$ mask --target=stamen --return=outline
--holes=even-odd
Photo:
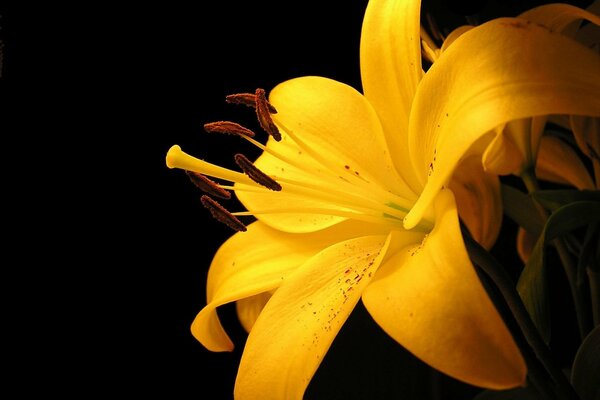
[[[256,91],[256,96],[255,100],[257,117],[262,128],[271,136],[277,141],[280,141],[282,137],[277,127],[273,121],[270,114],[266,98],[264,89],[257,88]]]
[[[218,221],[228,226],[234,230],[240,232],[245,232],[247,229],[245,225],[236,217],[233,215],[217,202],[205,194],[201,196],[201,201],[205,208],[209,210],[214,218]]]
[[[271,190],[276,191],[281,191],[282,188],[280,184],[270,177],[261,171],[249,160],[242,154],[237,153],[234,158],[239,167],[253,180],[257,183],[262,185]]]
[[[209,133],[219,133],[230,134],[238,136],[243,136],[254,137],[255,133],[249,129],[244,127],[239,124],[233,122],[227,121],[219,121],[215,122],[204,124],[204,129]]]
[[[201,190],[213,196],[227,200],[231,198],[231,194],[226,190],[222,188],[215,182],[211,180],[205,176],[199,173],[193,171],[185,170],[186,173],[192,183]]]
[[[256,107],[256,95],[251,93],[240,93],[238,94],[234,94],[226,96],[226,102],[228,103],[245,105],[249,107]],[[274,106],[267,102],[268,109],[271,114],[276,114],[277,112]]]

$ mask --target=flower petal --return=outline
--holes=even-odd
[[[355,180],[359,179],[379,184],[384,189],[393,191],[400,195],[410,195],[400,177],[395,171],[380,122],[375,111],[367,99],[352,87],[330,79],[310,76],[289,80],[275,87],[270,94],[270,101],[279,111],[273,117],[287,134],[293,134],[304,143],[304,150],[311,151],[319,161],[327,163],[332,172],[346,179]]]
[[[435,202],[436,226],[420,246],[406,248],[381,266],[376,277],[364,292],[363,301],[367,309],[379,325],[393,338],[426,363],[450,376],[473,385],[495,389],[509,388],[524,384],[526,372],[524,361],[510,334],[479,281],[462,241],[454,199],[450,191],[442,190]]]
[[[254,324],[260,313],[272,295],[270,292],[265,292],[236,301],[236,311],[241,324],[248,333],[250,332]]]
[[[420,186],[410,166],[409,150],[407,145],[408,125],[410,110],[417,86],[422,76],[420,28],[420,0],[371,0],[368,4],[362,26],[360,52],[361,75],[364,94],[377,112],[383,126],[396,169],[415,192],[419,192]]]
[[[594,183],[582,161],[572,147],[560,139],[552,136],[544,136],[541,141],[536,166],[536,175],[541,179],[557,183],[565,184],[569,184],[581,190],[586,189],[594,189]]]
[[[486,249],[490,249],[494,244],[500,231],[503,216],[502,203],[498,176],[484,172],[479,156],[475,155],[467,158],[458,166],[449,187],[455,195],[459,216],[468,229],[472,237]]]
[[[207,278],[207,304],[198,314],[192,324],[192,334],[210,351],[232,351],[233,344],[222,327],[216,312],[217,307],[226,303],[254,296],[277,288],[285,278],[301,264],[318,252],[336,242],[359,236],[387,232],[378,226],[352,221],[347,221],[333,227],[315,233],[299,234],[288,234],[273,229],[260,222],[250,224],[246,232],[235,234],[220,247],[213,260]]]
[[[505,129],[505,124],[495,129],[495,136],[483,154],[481,159],[484,169],[489,172],[499,175],[519,174],[523,163],[523,155],[518,148],[508,133]]]
[[[459,37],[463,34],[474,28],[474,26],[472,25],[464,25],[456,28],[446,37],[443,43],[441,48],[441,52],[443,52],[447,50],[452,43]]]
[[[412,228],[419,220],[442,186],[447,183],[459,160],[474,141],[487,132],[511,120],[550,114],[600,115],[600,57],[592,51],[572,40],[535,24],[513,18],[500,18],[474,28],[460,36],[439,58],[420,83],[411,111],[409,143],[413,165],[426,187],[405,220],[405,228]]]
[[[540,141],[546,124],[547,116],[538,116],[540,117],[526,118],[511,121],[496,129],[496,136],[482,155],[482,160],[485,170],[491,173],[502,175],[514,174],[520,176],[523,171],[533,166],[536,159]]]
[[[293,275],[289,276],[268,302],[256,322],[247,340],[236,379],[235,399],[300,399],[338,332],[358,301],[363,290],[376,270],[387,248],[385,235],[361,237],[338,243],[324,250],[306,262]]]
[[[587,20],[592,22],[597,25],[600,25],[600,17],[583,9],[567,4],[561,4],[560,3],[543,5],[533,8],[519,15],[520,18],[540,24],[555,32],[563,32],[570,27],[572,23],[578,20]],[[573,34],[576,32],[573,29]]]

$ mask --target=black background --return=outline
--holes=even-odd
[[[205,304],[204,284],[208,266],[217,247],[233,233],[210,217],[199,201],[199,193],[180,171],[167,169],[163,160],[170,145],[178,144],[190,154],[227,166],[233,166],[233,154],[241,150],[251,158],[257,151],[231,137],[214,137],[203,132],[203,123],[226,119],[257,127],[251,109],[224,103],[225,94],[273,88],[277,83],[297,76],[322,75],[360,88],[359,53],[360,28],[367,0],[328,2],[216,2],[96,3],[7,7],[2,12],[3,67],[1,80],[6,181],[10,188],[8,213],[19,222],[7,224],[7,251],[14,254],[11,264],[18,295],[11,295],[7,302],[14,342],[7,352],[14,356],[10,373],[22,394],[43,391],[82,398],[98,395],[174,398],[231,398],[237,365],[245,336],[228,306],[220,311],[237,348],[231,353],[210,353],[192,337],[189,328],[194,316]],[[443,398],[470,398],[479,390],[435,373],[397,346],[378,329],[360,307],[341,332],[307,391],[307,398],[332,399],[425,398],[440,390]],[[495,16],[511,16],[540,2],[445,2],[429,0],[423,6],[436,20],[444,32],[466,22],[465,15],[476,15],[481,22]],[[500,247],[514,244],[510,236]]]

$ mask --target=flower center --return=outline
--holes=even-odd
[[[265,173],[241,153],[236,154],[234,158],[242,173],[215,165],[188,155],[175,144],[167,153],[166,161],[168,168],[179,168],[185,170],[192,182],[206,194],[202,196],[202,203],[216,219],[237,231],[245,231],[245,226],[237,217],[271,214],[315,214],[346,218],[386,225],[393,229],[402,227],[402,220],[412,205],[412,201],[405,199],[366,179],[352,165],[344,165],[341,175],[339,165],[335,165],[327,156],[314,149],[279,121],[275,124],[271,115],[278,113],[266,99],[264,90],[258,88],[254,94],[244,93],[227,96],[226,102],[254,107],[260,127],[278,142],[283,139],[294,143],[302,157],[287,152],[276,146],[265,146],[254,139],[255,133],[251,130],[233,122],[225,121],[212,122],[203,126],[208,133],[223,133],[241,137],[262,150],[265,155],[274,159],[282,173]],[[257,209],[250,207],[247,211],[231,212],[209,196],[230,199],[229,189],[238,192],[252,192],[277,196],[281,193],[292,196],[299,201],[274,202],[269,208]],[[415,229],[426,231],[431,230],[431,223],[424,221]],[[206,176],[235,184],[217,183]],[[301,173],[285,174],[286,169]],[[307,156],[312,161],[307,165]]]

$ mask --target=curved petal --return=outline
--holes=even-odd
[[[567,4],[548,4],[539,6],[529,10],[519,15],[520,18],[540,24],[555,32],[564,32],[574,22],[578,20],[587,20],[597,25],[600,25],[600,17],[583,9]]]
[[[482,159],[483,164],[486,171],[500,175],[509,175],[507,174],[521,175],[522,171],[531,167],[534,165],[540,142],[547,120],[547,116],[538,116],[540,117],[527,118],[510,121],[504,125],[502,129],[497,130],[495,139],[493,140],[483,154]]]
[[[364,96],[350,86],[330,79],[319,77],[303,77],[283,82],[271,91],[269,99],[279,112],[273,117],[286,133],[295,136],[294,140],[301,140],[305,151],[312,151],[319,161],[326,163],[332,173],[352,181],[377,183],[383,188],[404,196],[411,195],[404,187],[403,182],[394,169],[390,154],[379,119],[374,109]]]
[[[464,25],[456,28],[446,37],[443,43],[441,48],[441,52],[443,52],[447,50],[452,43],[459,37],[463,34],[474,28],[474,26],[472,25]]]
[[[505,128],[506,124],[495,129],[495,136],[483,153],[481,159],[485,171],[499,175],[519,174],[523,161],[522,155],[517,146],[509,135]]]
[[[536,165],[536,174],[540,179],[563,184],[569,184],[581,190],[586,189],[594,189],[594,183],[589,174],[587,169],[573,148],[558,138],[550,136],[546,136],[542,138]]]
[[[425,187],[415,205],[405,219],[405,228],[412,228],[417,223],[441,187],[446,184],[459,160],[472,143],[483,134],[511,120],[549,114],[600,115],[600,56],[569,38],[553,33],[538,25],[514,18],[500,18],[477,27],[461,35],[429,70],[419,86],[411,112],[409,142],[413,164]]]
[[[510,334],[482,286],[466,252],[460,232],[456,208],[451,191],[442,190],[435,201],[436,227],[419,246],[405,249],[381,266],[376,277],[362,294],[364,304],[377,323],[393,338],[426,363],[450,376],[473,385],[495,389],[509,388],[524,384],[526,373],[524,361]]]
[[[236,311],[241,324],[248,333],[250,332],[254,324],[260,313],[272,295],[270,292],[264,292],[253,296],[236,301]]]
[[[311,258],[294,274],[289,277],[274,294],[261,313],[248,337],[237,375],[234,394],[236,399],[300,399],[338,332],[360,298],[361,293],[372,277],[386,251],[386,236],[379,235],[358,238],[335,244]]]
[[[318,252],[336,242],[359,236],[387,232],[378,226],[351,221],[347,221],[333,227],[315,233],[299,234],[289,234],[278,231],[258,222],[249,225],[246,232],[235,234],[220,247],[211,264],[207,280],[207,305],[201,310],[192,323],[192,334],[210,351],[232,351],[233,344],[222,327],[216,312],[218,306],[262,293],[277,288],[288,275],[308,259]]]
[[[360,49],[360,62],[362,83],[364,94],[375,109],[382,123],[393,161],[399,173],[417,194],[420,190],[420,186],[410,166],[407,142],[409,114],[415,92],[422,75],[420,28],[420,0],[371,0],[368,4],[362,26]]]
[[[497,176],[484,172],[479,156],[471,156],[464,160],[458,167],[449,185],[450,189],[455,195],[459,216],[466,226],[472,237],[486,249],[490,249],[494,244],[500,231],[503,216],[502,201],[500,191],[500,182]]]

